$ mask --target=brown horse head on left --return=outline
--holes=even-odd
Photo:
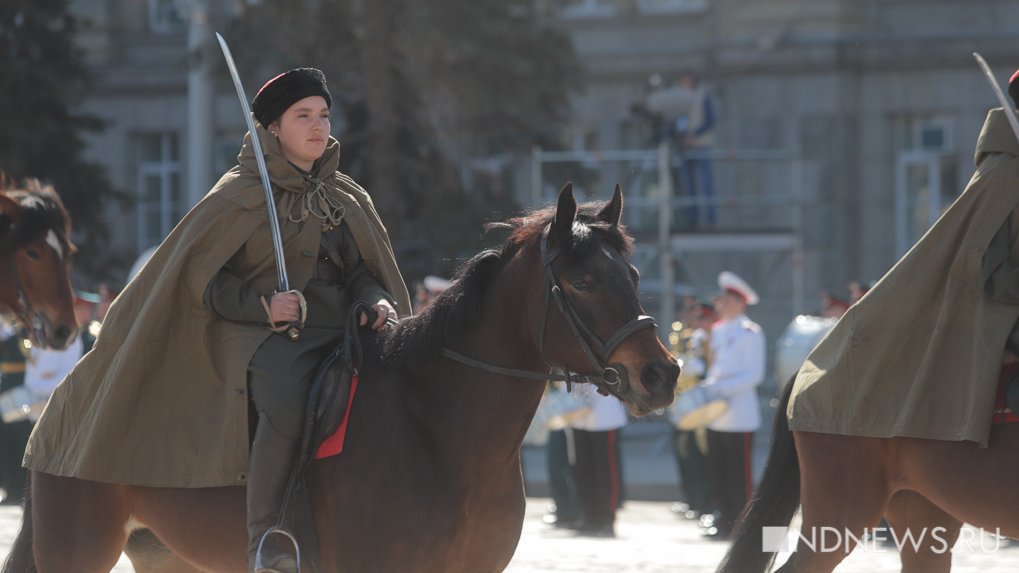
[[[0,185],[0,307],[0,314],[13,314],[29,332],[34,343],[50,348],[63,349],[74,340],[78,330],[74,314],[71,288],[69,278],[70,262],[74,247],[70,240],[71,222],[65,209],[54,189],[33,179],[25,182],[24,189],[13,189]]]

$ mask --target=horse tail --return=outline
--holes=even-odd
[[[760,485],[738,521],[730,548],[719,566],[717,573],[766,573],[777,555],[773,552],[763,551],[762,538],[764,527],[772,526],[785,528],[789,525],[799,505],[800,483],[799,462],[792,433],[789,429],[785,413],[792,393],[793,381],[789,381],[784,390],[774,419],[771,449]]]
[[[26,484],[22,526],[4,563],[0,573],[38,573],[34,559],[33,546],[32,498],[31,493],[31,471]]]

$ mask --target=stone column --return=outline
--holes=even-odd
[[[214,84],[212,80],[210,60],[212,52],[208,49],[213,40],[209,19],[209,8],[206,0],[187,0],[181,3],[184,15],[189,24],[188,37],[188,77],[187,110],[185,198],[187,210],[199,201],[211,188],[213,163],[213,146],[215,131],[213,116],[214,94]]]

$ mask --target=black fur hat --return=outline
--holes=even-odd
[[[291,105],[304,98],[311,96],[320,96],[325,99],[327,106],[331,107],[332,103],[323,71],[313,68],[295,68],[270,79],[258,92],[252,102],[252,111],[259,123],[266,128],[283,114]]]

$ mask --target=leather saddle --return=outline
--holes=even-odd
[[[368,304],[358,300],[352,307],[348,317],[343,342],[321,361],[314,376],[306,409],[305,422],[298,464],[294,470],[302,474],[313,459],[320,444],[337,430],[345,416],[350,396],[352,381],[363,361],[363,348],[360,336],[359,317],[366,314],[370,317],[376,313]]]

